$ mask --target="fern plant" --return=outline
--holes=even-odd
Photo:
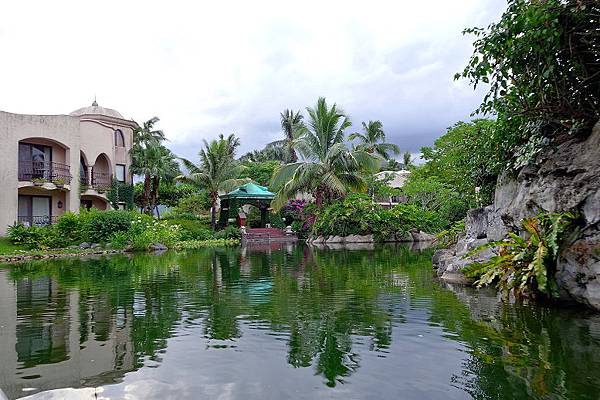
[[[539,294],[549,297],[558,297],[558,287],[554,278],[559,251],[565,234],[573,228],[575,219],[574,215],[570,213],[550,213],[541,214],[536,217],[524,219],[522,225],[529,238],[524,238],[514,233],[509,233],[507,239],[491,242],[477,248],[464,257],[470,257],[486,249],[495,248],[499,253],[483,263],[475,262],[468,265],[462,270],[467,277],[476,278],[475,285],[480,287],[497,282],[497,288],[505,294],[512,292],[519,297],[529,293],[534,295]]]

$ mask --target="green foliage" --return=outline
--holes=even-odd
[[[402,188],[402,193],[406,198],[408,203],[412,204],[421,209],[436,214],[439,218],[442,229],[446,229],[454,222],[464,218],[468,210],[473,204],[459,192],[453,189],[450,185],[442,183],[435,177],[425,177],[417,172],[413,172]]]
[[[120,232],[115,232],[109,236],[109,241],[111,245],[114,249],[123,249],[127,247],[131,242],[131,236],[129,232],[122,231]]]
[[[180,226],[181,234],[181,240],[207,240],[213,238],[213,233],[210,228],[210,224],[205,221],[203,221],[196,219],[174,218],[168,220],[168,224]]]
[[[195,196],[198,192],[198,188],[189,184],[176,184],[172,181],[161,180],[159,184],[159,189],[158,193],[157,204],[164,205],[171,208],[176,207],[180,201]],[[139,182],[134,185],[134,202],[137,207],[141,209],[143,208],[143,200],[144,182]],[[204,209],[208,210],[209,206]]]
[[[461,121],[449,128],[447,132],[436,140],[433,147],[425,147],[421,149],[423,159],[427,161],[422,167],[414,169],[410,180],[415,180],[433,178],[455,192],[459,193],[468,207],[481,206],[477,203],[487,204],[491,202],[497,177],[506,165],[511,155],[510,148],[506,148],[504,131],[498,122],[485,119],[477,119],[467,123]],[[476,191],[477,187],[481,188],[478,195]]]
[[[10,238],[6,237],[0,237],[0,255],[13,254],[13,253],[25,251],[28,248],[21,244],[19,244],[13,243]]]
[[[279,213],[269,213],[268,219],[268,223],[274,228],[282,229],[286,227],[285,221],[284,221]]]
[[[180,226],[170,221],[166,221],[158,220],[151,216],[141,214],[137,214],[131,222],[131,228],[129,233],[133,250],[147,250],[151,245],[160,243],[168,247],[174,246],[182,237],[182,230]]]
[[[214,237],[216,238],[214,239],[234,239],[238,240],[241,239],[241,234],[240,229],[234,226],[228,226],[223,229],[215,233]]]
[[[312,229],[313,235],[326,236],[338,236],[374,234],[378,240],[392,239],[403,237],[411,230],[421,230],[427,232],[435,232],[442,229],[443,223],[437,214],[410,204],[400,204],[390,209],[385,209],[375,203],[367,195],[353,194],[324,208],[321,212],[318,212],[317,217]]]
[[[260,185],[269,186],[271,179],[275,170],[281,165],[279,161],[274,161],[270,161],[260,162],[256,162],[248,161],[244,162],[245,169],[241,175],[237,178],[242,179],[247,178]]]
[[[73,244],[79,244],[84,239],[85,235],[85,227],[82,222],[83,218],[79,215],[71,212],[66,212],[58,218],[57,224],[57,228],[59,232],[65,239],[68,243]]]
[[[134,189],[133,185],[122,182],[120,182],[113,178],[110,187],[107,192],[106,195],[113,208],[118,209],[124,202],[125,210],[132,210],[134,207]]]
[[[16,224],[8,227],[8,237],[13,244],[21,245],[29,249],[45,249],[65,247],[70,244],[68,238],[63,236],[56,225],[26,227],[21,224]]]
[[[244,173],[245,168],[235,158],[235,153],[240,144],[239,139],[232,134],[225,138],[221,133],[218,139],[210,142],[204,141],[204,147],[198,154],[201,162],[197,165],[190,161],[185,159],[181,159],[184,166],[188,171],[188,175],[181,175],[176,178],[180,181],[194,185],[199,188],[203,188],[209,193],[211,202],[211,226],[214,231],[216,228],[216,205],[219,191],[229,191],[242,184],[247,181],[237,178]]]
[[[209,247],[221,247],[234,246],[239,244],[239,239],[232,238],[232,239],[222,239],[194,240],[188,240],[182,241],[176,244],[175,247],[176,250],[194,250],[201,249]]]
[[[497,281],[497,286],[505,295],[513,291],[518,297],[530,293],[553,297],[558,297],[558,287],[554,279],[557,261],[562,241],[567,233],[574,228],[575,217],[571,213],[552,214],[541,214],[534,218],[527,218],[522,221],[522,226],[530,237],[524,238],[510,232],[506,240],[491,242],[478,248],[466,256],[471,256],[485,249],[498,248],[498,254],[492,257],[487,262],[470,264],[463,269],[466,276],[476,278],[475,284],[480,287]]]
[[[368,123],[362,122],[363,129],[363,133],[356,132],[349,135],[349,140],[358,140],[359,142],[355,147],[358,149],[363,150],[371,154],[375,154],[379,156],[384,160],[388,160],[391,154],[397,155],[400,153],[400,149],[397,145],[385,142],[385,134],[383,130],[383,124],[378,120],[376,121],[369,121]]]
[[[175,207],[173,207],[173,212],[176,214],[190,214],[198,216],[205,214],[210,210],[211,206],[211,199],[209,193],[205,191],[201,191],[201,192],[186,196],[179,199]]]
[[[379,168],[379,159],[366,151],[361,149],[351,150],[346,147],[345,140],[345,130],[351,126],[350,120],[336,104],[329,106],[324,98],[319,98],[314,108],[307,108],[309,119],[307,123],[298,129],[294,142],[296,151],[302,155],[304,160],[286,164],[277,169],[273,176],[271,187],[278,193],[272,203],[272,207],[277,210],[284,206],[288,200],[295,197],[298,192],[307,192],[313,194],[318,205],[325,201],[344,196],[351,192],[364,192],[367,188],[363,173],[368,172],[372,173]]]
[[[456,222],[449,228],[440,232],[436,235],[437,239],[436,244],[443,248],[449,247],[457,243],[459,236],[465,233],[466,228],[465,224],[465,220],[461,220]]]
[[[85,223],[84,227],[86,239],[94,243],[102,243],[107,242],[110,236],[115,232],[127,231],[130,229],[132,220],[131,213],[117,210],[103,211],[97,211],[93,209],[86,213],[82,213]]]
[[[549,0],[543,1],[509,0],[507,9],[498,22],[490,25],[487,29],[475,28],[464,30],[468,33],[475,35],[474,52],[466,68],[455,78],[466,77],[476,87],[481,83],[489,85],[490,89],[477,112],[497,114],[500,120],[508,126],[503,139],[515,152],[528,141],[530,136],[539,134],[551,137],[567,132],[576,133],[587,133],[600,117],[600,34],[599,28],[600,3],[596,0]]]

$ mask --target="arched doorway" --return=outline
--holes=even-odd
[[[110,187],[112,174],[111,173],[111,164],[109,159],[106,154],[102,153],[97,157],[93,167],[92,168],[92,181],[91,183],[94,188],[99,191],[107,190]]]

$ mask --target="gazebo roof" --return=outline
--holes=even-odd
[[[247,183],[228,193],[220,196],[221,199],[273,199],[275,196],[275,194],[269,191],[266,187],[254,184],[255,183]]]

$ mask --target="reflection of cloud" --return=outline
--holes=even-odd
[[[463,66],[470,52],[471,38],[459,34],[464,27],[489,24],[506,5],[503,0],[468,0],[416,2],[364,2],[341,6],[336,2],[307,1],[291,9],[273,1],[258,4],[251,2],[190,2],[176,7],[167,2],[105,1],[102,6],[72,1],[38,4],[36,14],[29,13],[27,2],[8,2],[2,11],[12,17],[3,22],[0,46],[5,58],[20,61],[0,65],[1,76],[17,78],[3,80],[0,102],[7,111],[33,113],[66,113],[89,102],[96,93],[100,104],[118,109],[126,116],[140,121],[157,114],[176,154],[194,157],[203,140],[217,134],[235,132],[242,137],[242,153],[261,146],[279,134],[279,112],[285,108],[302,109],[323,96],[342,105],[358,127],[361,120],[381,119],[392,141],[412,152],[429,143],[454,121],[467,118],[481,98],[464,84],[452,82],[452,75]],[[95,15],[93,20],[75,17],[73,12]],[[40,73],[38,60],[45,60],[44,73]],[[145,21],[142,28],[131,20]]]
[[[29,399],[32,400],[87,400],[85,399],[94,400],[110,400],[110,397],[103,396],[104,389],[100,387],[98,388],[85,388],[75,389],[73,388],[57,389],[39,393],[34,395],[21,398],[23,400]]]

